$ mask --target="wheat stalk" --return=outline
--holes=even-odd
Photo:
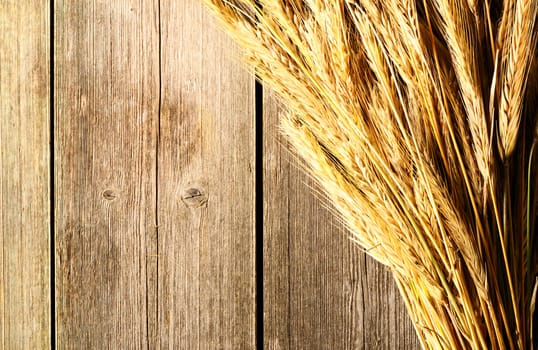
[[[537,234],[538,196],[537,163],[538,123],[536,97],[538,83],[536,59],[536,22],[538,0],[479,1],[470,0],[205,0],[206,4],[243,48],[246,58],[263,82],[275,90],[289,109],[281,119],[282,131],[323,189],[357,242],[364,250],[391,270],[425,349],[530,349],[536,336],[532,331],[537,272]]]

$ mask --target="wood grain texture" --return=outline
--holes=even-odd
[[[286,148],[286,142],[278,134],[277,122],[281,107],[270,91],[264,90],[264,120],[264,290],[264,349],[419,349],[419,343],[396,286],[389,274],[384,268],[363,253],[347,238],[348,234],[332,213],[326,200],[315,194],[319,189],[298,165],[299,161]]]
[[[55,5],[55,77],[56,278],[57,346],[61,349],[96,348],[251,349],[255,347],[255,232],[254,156],[255,152],[254,79],[239,66],[237,49],[214,24],[197,0],[98,1],[78,2],[58,0]],[[272,95],[266,94],[264,106],[264,349],[418,349],[416,336],[389,274],[350,243],[343,228],[312,190],[313,184],[279,143],[276,126],[279,109]],[[35,59],[42,56],[47,65],[47,16],[35,12],[33,25],[45,30],[9,50],[18,50],[20,62],[0,66],[2,106],[2,117],[0,127],[2,206],[2,232],[0,304],[2,308],[2,347],[24,344],[37,349],[50,342],[48,323],[48,151],[48,75]],[[26,24],[1,17],[1,26],[14,35]],[[2,14],[36,10],[2,2]],[[17,274],[36,276],[30,281],[11,277]],[[45,232],[30,237],[26,232]],[[20,98],[35,93],[35,98]]]
[[[59,348],[246,348],[254,347],[255,304],[254,247],[254,80],[230,58],[230,51],[236,50],[220,31],[216,29],[198,1],[164,1],[72,2],[59,0],[55,6],[56,110],[56,186],[57,340]]]
[[[216,28],[213,20],[198,0],[161,0],[162,56],[162,92],[158,168],[159,196],[158,200],[159,224],[158,237],[158,332],[155,338],[155,348],[181,349],[255,349],[255,300],[254,161],[255,157],[254,78],[240,67],[238,50],[220,29]]]
[[[151,282],[147,272],[156,254],[151,249],[155,235],[156,183],[156,167],[159,85],[158,6],[157,0],[87,1],[56,0],[55,5],[55,124],[56,236],[56,339],[58,349],[139,349],[147,347],[149,310],[147,297]]]
[[[50,347],[50,213],[49,122],[50,118],[49,33],[49,1],[40,2],[1,0],[0,5],[0,349],[44,349]]]

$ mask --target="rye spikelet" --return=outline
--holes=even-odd
[[[358,245],[391,270],[425,349],[531,349],[536,341],[533,320],[538,269],[537,239],[538,193],[537,158],[538,138],[536,36],[537,0],[476,1],[471,0],[204,0],[226,29],[243,47],[246,58],[262,81],[279,94],[289,111],[281,120],[282,130],[329,198]]]

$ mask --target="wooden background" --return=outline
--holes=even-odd
[[[0,349],[158,349],[416,349],[420,346],[391,276],[350,242],[344,229],[314,192],[315,184],[301,171],[278,134],[277,123],[280,106],[270,91],[263,90],[241,66],[239,49],[220,31],[197,0],[41,0],[0,0]]]

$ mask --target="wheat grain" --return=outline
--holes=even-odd
[[[246,59],[266,85],[274,89],[289,110],[281,120],[281,129],[312,175],[318,182],[357,244],[392,271],[423,346],[427,349],[529,349],[532,345],[531,298],[534,278],[538,272],[536,246],[538,203],[536,165],[531,156],[538,134],[536,93],[538,85],[535,26],[538,2],[518,0],[482,2],[474,0],[390,0],[383,2],[370,0],[204,0],[244,50]]]

